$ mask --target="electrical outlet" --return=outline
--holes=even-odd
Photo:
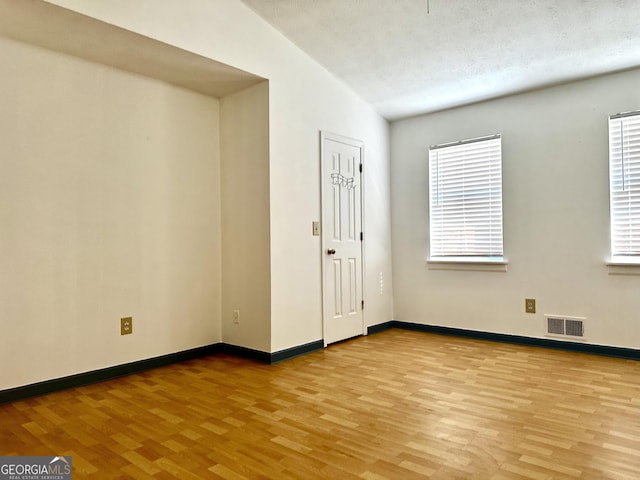
[[[536,300],[527,298],[526,300],[525,298],[525,312],[528,313],[536,313]]]
[[[132,324],[133,322],[132,317],[125,317],[120,319],[121,335],[125,335],[132,334]]]
[[[239,310],[234,310],[233,313],[233,323],[235,324],[239,324],[240,322],[240,314]]]

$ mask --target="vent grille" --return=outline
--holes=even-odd
[[[583,321],[579,320],[571,320],[567,319],[565,322],[565,330],[566,328],[565,335],[577,336],[582,337],[584,333],[583,328],[584,328]]]
[[[548,326],[547,333],[563,335],[565,334],[565,323],[564,319],[556,318],[547,318]]]
[[[578,338],[584,338],[584,324],[585,318],[554,315],[545,315],[547,323],[546,330],[547,335],[554,336]]]

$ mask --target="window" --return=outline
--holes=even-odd
[[[500,135],[494,135],[489,137],[485,137],[431,146],[429,150],[430,220],[430,261],[489,262],[503,262],[502,178],[501,139]]]
[[[612,115],[609,119],[609,154],[610,186],[611,253],[613,262],[630,263],[640,263],[640,111],[622,114]]]

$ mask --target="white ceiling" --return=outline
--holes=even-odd
[[[443,109],[609,72],[640,66],[640,0],[241,0],[307,53],[353,89],[381,114],[390,120]]]

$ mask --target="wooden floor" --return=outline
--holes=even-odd
[[[273,366],[222,355],[205,358],[111,381],[0,406],[0,455],[72,455],[75,479],[318,479],[405,479],[418,478],[451,479],[640,479],[640,362],[427,334],[396,329],[353,340]]]

